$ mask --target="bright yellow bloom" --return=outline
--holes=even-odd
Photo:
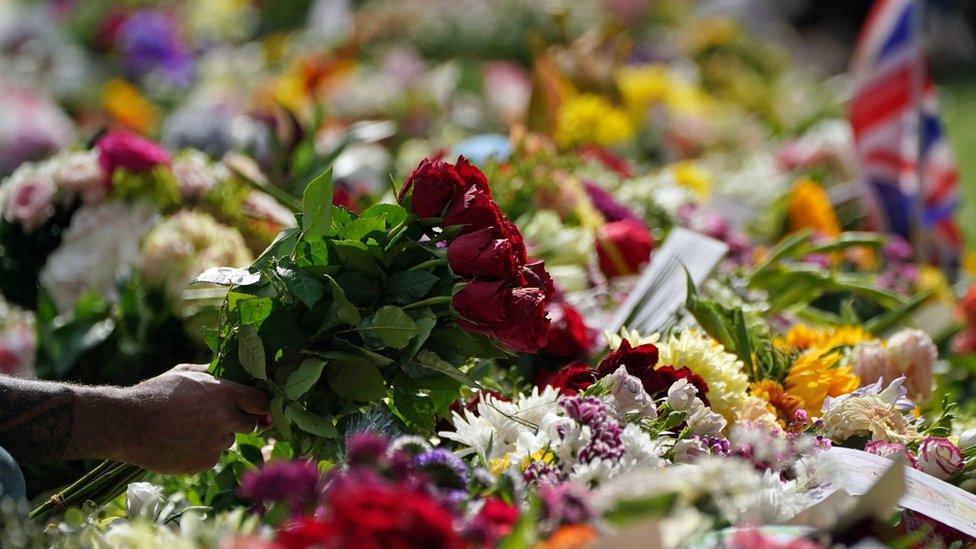
[[[522,468],[524,471],[531,463],[539,461],[549,465],[553,464],[555,460],[555,456],[552,451],[545,449],[540,449],[529,455],[523,459]]]
[[[635,132],[635,128],[623,110],[616,107],[605,98],[592,94],[583,94],[567,99],[559,109],[555,138],[556,142],[562,147],[567,148],[585,144],[596,144],[606,146],[617,144],[629,140]]]
[[[492,459],[489,464],[489,471],[496,476],[500,475],[509,470],[511,463],[511,454],[506,454],[502,456]]]
[[[671,164],[668,168],[678,184],[693,191],[698,198],[705,199],[709,197],[712,184],[711,174],[694,162],[689,160],[685,160]]]
[[[835,212],[830,202],[828,195],[820,185],[811,179],[805,178],[797,181],[794,185],[789,195],[788,214],[791,230],[798,231],[805,229],[811,229],[823,236],[832,237],[838,236],[841,231]]]
[[[114,120],[130,129],[143,134],[151,132],[157,125],[159,118],[159,112],[155,105],[141,94],[137,88],[123,79],[113,79],[106,83],[103,89],[102,100],[105,110]]]
[[[700,88],[677,74],[668,66],[660,64],[624,67],[616,72],[615,81],[624,103],[635,123],[640,124],[644,122],[648,108],[657,105],[664,105],[671,111],[688,114],[701,112],[707,106],[707,98]]]
[[[873,339],[872,335],[860,326],[820,327],[813,327],[803,324],[796,324],[784,336],[780,336],[775,339],[775,343],[778,347],[786,349],[795,349],[803,351],[816,348],[828,351],[838,347],[852,346]]]
[[[723,346],[708,336],[694,329],[687,329],[677,336],[672,336],[667,342],[658,345],[660,356],[659,364],[671,365],[677,368],[686,367],[703,378],[708,386],[707,397],[714,411],[720,414],[729,421],[734,421],[738,413],[748,400],[749,379],[744,370],[743,363],[734,355],[726,351]]]
[[[715,47],[725,46],[738,39],[742,32],[740,25],[734,20],[726,18],[707,18],[699,21],[689,34],[691,41],[691,46],[694,51],[700,51]]]
[[[785,427],[794,420],[795,412],[803,407],[801,400],[797,397],[788,393],[780,383],[767,379],[750,384],[751,394],[765,401],[767,409],[776,416],[778,423],[783,427]]]
[[[784,382],[787,393],[798,398],[803,409],[814,417],[819,416],[826,396],[834,397],[849,393],[857,389],[860,383],[859,377],[853,373],[851,367],[837,367],[840,355],[820,349],[813,349],[797,357]]]
[[[922,291],[931,290],[933,298],[937,300],[952,303],[954,299],[949,283],[941,269],[930,265],[925,264],[918,266],[918,276],[916,284],[918,291]]]

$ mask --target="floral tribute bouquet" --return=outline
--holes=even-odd
[[[262,387],[272,395],[271,408],[276,439],[287,441],[301,455],[337,456],[343,435],[362,414],[380,405],[410,432],[433,434],[438,416],[444,416],[457,397],[460,384],[478,386],[467,373],[477,358],[502,358],[513,352],[536,352],[548,342],[547,308],[554,289],[542,262],[529,262],[520,233],[498,210],[484,175],[462,157],[454,164],[424,160],[398,193],[400,205],[379,204],[357,215],[331,205],[331,177],[321,175],[305,189],[298,228],[286,229],[248,269],[217,268],[204,272],[197,281],[230,286],[217,329],[205,335],[215,355],[210,369],[214,375]],[[106,501],[140,472],[137,466],[106,464],[94,474],[58,496],[60,502]],[[57,508],[52,501],[34,511],[34,517],[46,517]]]

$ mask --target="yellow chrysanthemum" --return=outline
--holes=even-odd
[[[775,381],[767,379],[751,384],[750,388],[752,396],[760,398],[766,402],[767,409],[776,416],[777,422],[783,427],[785,427],[794,420],[795,412],[803,407],[801,400],[797,396],[789,394],[781,384]]]
[[[791,231],[799,231],[805,229],[811,229],[824,236],[833,237],[840,234],[841,229],[834,210],[827,194],[821,186],[813,180],[805,178],[797,181],[789,194],[788,214]]]
[[[780,336],[775,339],[775,343],[778,347],[786,349],[795,349],[803,351],[816,348],[828,351],[837,347],[850,346],[873,339],[872,335],[861,326],[819,327],[813,327],[803,324],[796,324],[784,336]]]
[[[155,105],[141,94],[135,86],[122,79],[113,79],[105,84],[102,95],[104,108],[109,115],[117,122],[139,133],[146,134],[155,128],[159,119],[159,112]]]
[[[545,449],[540,449],[529,455],[523,459],[522,468],[524,470],[533,462],[541,462],[552,465],[555,461],[555,456],[552,451]]]
[[[595,144],[607,146],[616,144],[629,140],[635,132],[634,126],[624,111],[616,107],[606,99],[600,96],[591,94],[583,94],[567,99],[559,109],[555,139],[558,145],[567,148],[585,144]]]
[[[860,381],[859,377],[853,373],[851,367],[837,367],[840,358],[839,354],[819,349],[812,349],[797,357],[784,382],[787,393],[798,398],[803,409],[813,416],[819,416],[826,396],[836,397],[853,391],[858,388]]]
[[[615,74],[615,81],[624,103],[632,119],[636,124],[642,124],[650,107],[661,104],[670,110],[679,113],[699,113],[707,106],[707,98],[700,88],[675,73],[671,68],[661,64],[623,67]]]
[[[500,475],[508,471],[511,466],[511,454],[506,454],[503,456],[492,459],[489,463],[489,471],[496,476]]]
[[[685,160],[671,164],[668,168],[678,184],[691,190],[701,199],[706,199],[710,194],[712,183],[711,174],[693,161]]]
[[[738,410],[747,401],[749,381],[741,361],[734,355],[725,351],[724,347],[709,337],[694,329],[689,329],[659,345],[660,365],[671,365],[675,367],[687,367],[703,378],[708,386],[707,397],[713,409],[730,421],[734,421]]]

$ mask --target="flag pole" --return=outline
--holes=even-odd
[[[925,42],[923,28],[925,0],[914,0],[915,6],[912,27],[916,45],[916,55],[913,74],[913,98],[917,110],[916,123],[916,145],[917,151],[915,164],[917,183],[916,195],[913,201],[912,215],[913,219],[911,236],[913,241],[916,259],[920,264],[928,259],[925,253],[925,238],[924,215],[926,191],[924,151],[925,147],[924,89],[925,75]]]

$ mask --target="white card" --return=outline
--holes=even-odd
[[[616,312],[606,329],[609,333],[616,333],[622,326],[645,333],[654,333],[664,328],[670,318],[686,302],[687,290],[686,268],[696,287],[704,281],[728,251],[728,246],[723,242],[684,228],[676,227],[670,233],[661,246],[655,251],[649,264],[621,307]]]

